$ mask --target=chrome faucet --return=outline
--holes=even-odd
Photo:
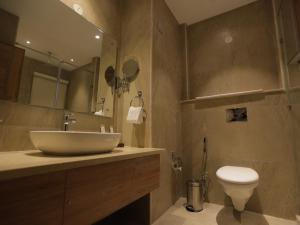
[[[75,124],[77,122],[76,118],[75,118],[73,113],[65,113],[64,116],[64,131],[68,131],[69,130],[69,126],[72,124]]]

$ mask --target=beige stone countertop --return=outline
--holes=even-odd
[[[40,174],[59,171],[67,170],[75,168],[90,166],[113,162],[157,154],[159,154],[165,149],[151,148],[143,148],[126,147],[122,148],[118,148],[114,149],[111,153],[107,153],[90,155],[80,156],[56,156],[43,154],[41,151],[37,150],[17,151],[3,152],[0,153],[0,181]]]

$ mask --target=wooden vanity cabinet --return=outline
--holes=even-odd
[[[17,101],[19,90],[19,88],[23,63],[25,52],[25,50],[20,48],[2,43],[0,43],[0,99],[15,101]]]
[[[72,170],[67,173],[66,196],[64,218],[64,225],[90,225],[104,218],[136,200],[151,192],[159,186],[159,172],[160,170],[159,155],[145,157],[122,161],[90,167]]]
[[[159,187],[159,182],[160,162],[159,155],[153,155],[144,157],[131,159],[98,165],[68,170],[61,172],[39,175],[0,182],[0,225],[91,225],[101,220],[122,208],[137,200],[142,198],[155,189]]]
[[[23,178],[7,181],[0,182],[0,225],[61,225],[63,220],[64,192],[65,172],[60,172],[58,173],[53,173]]]

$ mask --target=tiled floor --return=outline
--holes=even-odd
[[[184,207],[185,199],[182,198],[156,221],[153,225],[296,225],[296,222],[270,216],[267,216],[247,211],[246,211],[241,214],[234,212],[232,208],[228,207],[224,208],[225,206],[208,203],[204,205],[204,211],[197,213],[188,212]]]

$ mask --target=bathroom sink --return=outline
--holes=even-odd
[[[78,155],[93,154],[109,152],[113,150],[118,144],[120,140],[121,134],[119,133],[110,133],[88,132],[62,131],[30,131],[30,137],[32,142],[36,148],[45,153],[57,155]]]

